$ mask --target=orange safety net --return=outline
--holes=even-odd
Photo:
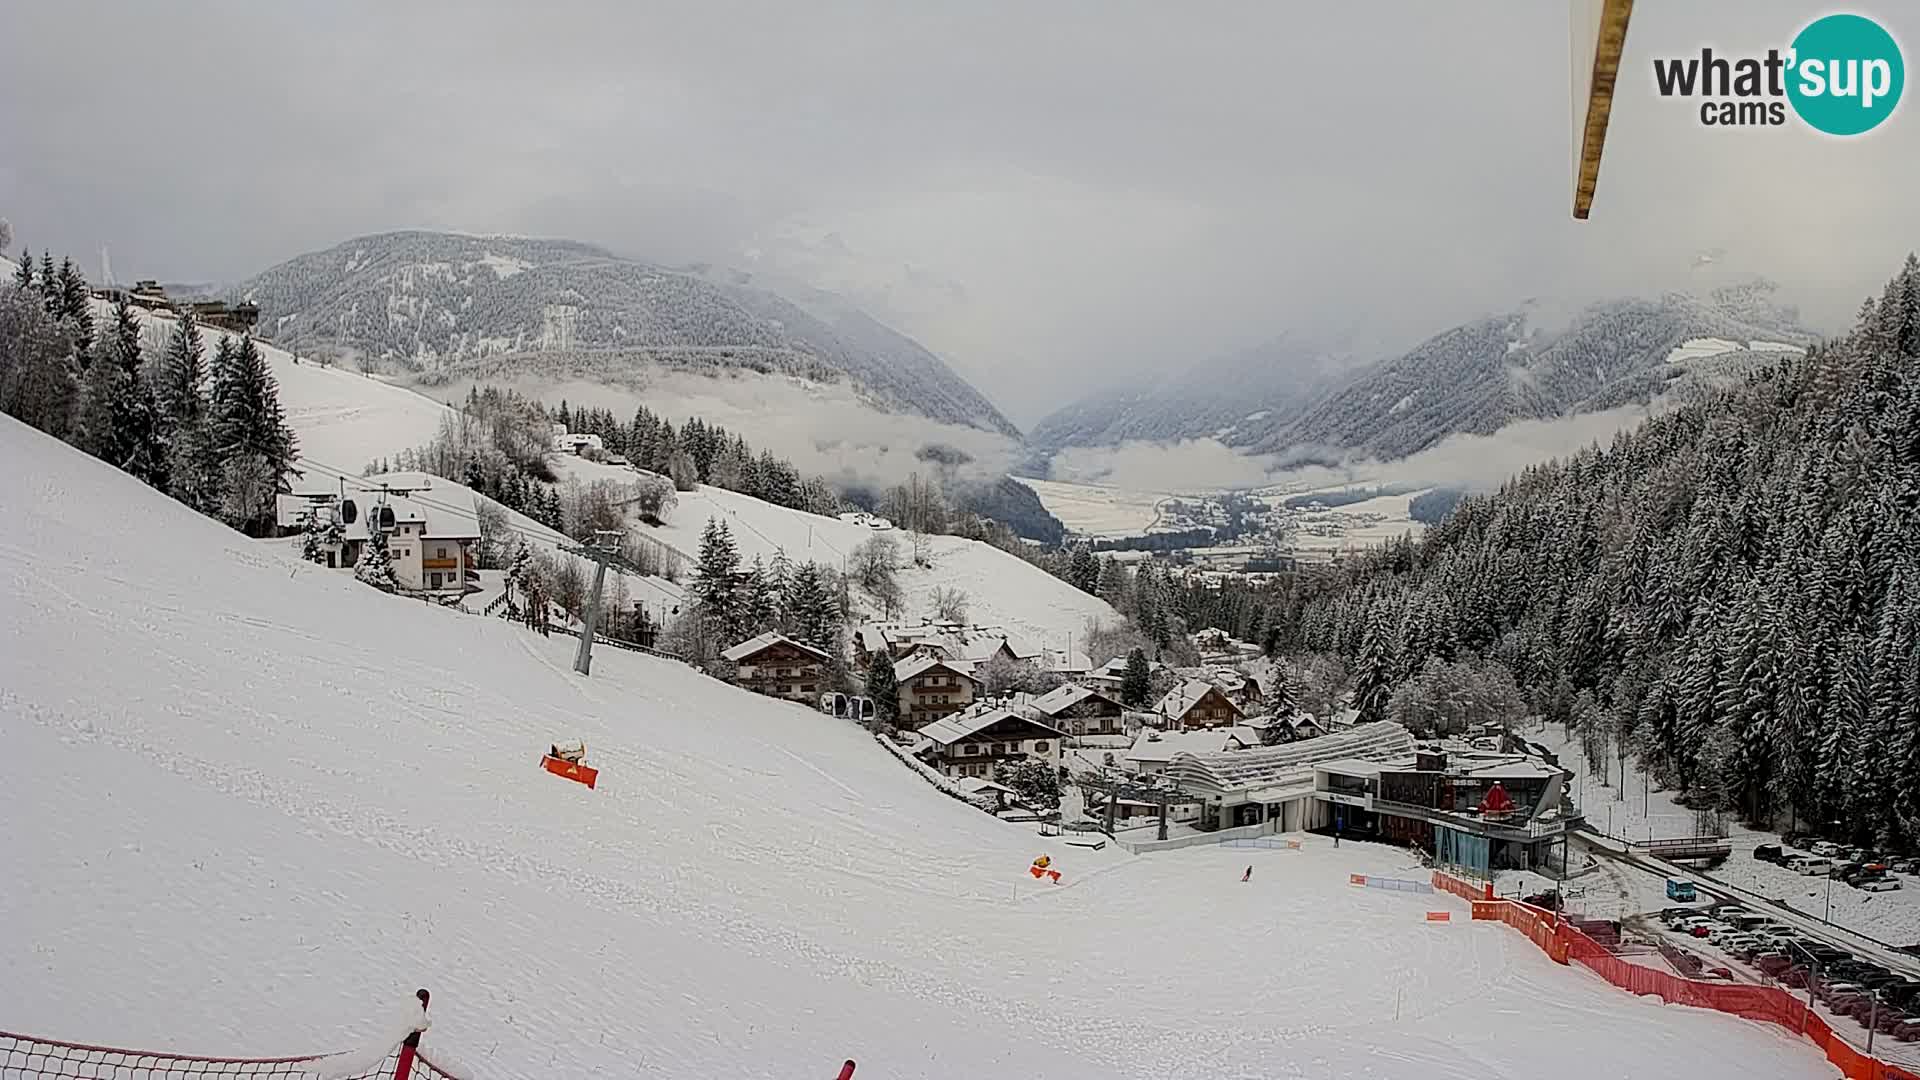
[[[1474,920],[1501,921],[1524,934],[1558,963],[1578,963],[1612,984],[1636,994],[1656,996],[1666,1002],[1716,1010],[1752,1020],[1768,1022],[1803,1035],[1821,1049],[1848,1080],[1920,1080],[1920,1074],[1874,1058],[1842,1037],[1801,999],[1780,986],[1698,981],[1636,964],[1617,957],[1600,944],[1550,912],[1517,901],[1468,896]],[[1434,886],[1457,895],[1474,891],[1465,883],[1436,872]]]

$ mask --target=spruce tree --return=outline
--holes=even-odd
[[[265,358],[250,334],[242,335],[236,344],[224,334],[216,351],[209,425],[218,459],[239,469],[224,486],[230,502],[230,523],[257,535],[272,518],[275,494],[290,490],[285,479],[293,472],[297,439],[285,420],[277,395],[277,385]]]
[[[753,636],[774,628],[777,621],[777,612],[768,583],[766,569],[760,556],[756,554],[742,580],[739,591],[742,623],[740,630],[743,636]]]
[[[804,563],[793,569],[788,590],[787,616],[790,633],[795,639],[817,648],[832,650],[837,640],[841,621],[835,600],[816,564]]]
[[[63,298],[59,288],[58,271],[52,259],[50,251],[43,249],[43,253],[38,284],[44,309],[51,315],[58,316]]]
[[[23,249],[15,272],[14,279],[16,285],[23,290],[31,289],[35,283],[32,259],[30,253]]]
[[[873,700],[875,709],[875,725],[882,729],[896,726],[899,719],[899,689],[892,660],[885,649],[875,651],[871,659],[866,678],[866,695]]]
[[[1147,656],[1141,648],[1135,647],[1129,652],[1124,670],[1120,691],[1123,705],[1136,708],[1143,706],[1151,694],[1151,669]]]
[[[377,532],[363,547],[360,559],[355,568],[356,578],[383,591],[394,592],[400,587],[394,571],[390,553],[386,544],[384,535]]]
[[[94,327],[91,310],[91,293],[84,277],[70,259],[64,260],[59,273],[58,288],[59,296],[58,315],[73,327],[75,353],[83,368],[87,365],[93,346]]]
[[[1394,663],[1383,618],[1376,618],[1368,624],[1361,644],[1357,677],[1353,693],[1353,705],[1359,712],[1358,722],[1378,721],[1385,718],[1393,687]]]
[[[710,517],[703,529],[699,554],[690,591],[703,616],[712,621],[716,631],[726,638],[728,647],[741,641],[741,623],[735,576],[739,558],[728,524]]]
[[[214,447],[205,388],[207,379],[203,345],[197,324],[190,314],[182,314],[170,340],[155,387],[162,436],[168,450],[165,468],[170,492],[181,501],[205,512],[217,503],[217,453]]]

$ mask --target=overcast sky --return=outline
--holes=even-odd
[[[755,264],[844,291],[927,342],[1024,425],[1098,381],[1181,364],[1291,330],[1360,325],[1405,341],[1536,294],[1574,300],[1685,284],[1697,252],[1724,250],[1724,265],[1779,279],[1817,324],[1835,326],[1920,243],[1920,119],[1911,100],[1874,135],[1843,142],[1799,128],[1702,129],[1693,108],[1652,94],[1651,57],[1781,46],[1824,5],[1748,2],[1638,5],[1593,221],[1570,220],[1568,27],[1564,3],[1138,3],[726,2],[583,4],[62,3],[0,3],[0,207],[22,243],[85,255],[91,273],[105,244],[119,276],[226,282],[361,233],[404,227],[564,235],[646,258]],[[1851,8],[1878,17],[1916,53],[1920,11],[1885,3]]]

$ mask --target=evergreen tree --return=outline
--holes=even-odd
[[[30,253],[23,249],[19,262],[16,268],[14,279],[15,283],[20,289],[25,290],[32,288],[35,284],[32,259]]]
[[[738,567],[739,557],[727,523],[710,517],[703,529],[698,559],[690,591],[702,615],[713,622],[716,630],[730,646],[743,639],[741,618],[735,574]]]
[[[742,624],[740,630],[744,636],[756,635],[774,627],[777,621],[777,611],[767,578],[767,571],[760,557],[756,554],[743,578],[739,592]]]
[[[0,287],[0,410],[54,437],[64,439],[71,437],[79,403],[79,390],[67,328],[50,316],[36,294]]]
[[[1393,687],[1395,667],[1387,639],[1387,632],[1382,619],[1376,618],[1369,623],[1361,644],[1357,678],[1353,694],[1353,705],[1359,711],[1358,722],[1378,721],[1385,718]]]
[[[1082,545],[1074,549],[1070,559],[1068,578],[1069,582],[1084,592],[1097,595],[1099,590],[1100,564],[1088,546]]]
[[[58,283],[58,316],[72,326],[75,352],[83,369],[87,364],[92,350],[94,329],[91,311],[91,292],[84,277],[70,259],[65,259],[60,269]]]
[[[792,610],[790,596],[793,568],[783,549],[777,548],[766,574],[766,586],[776,628],[785,633],[791,633],[792,623]]]
[[[170,492],[187,505],[209,512],[218,504],[218,464],[205,389],[207,378],[203,344],[196,321],[188,314],[182,315],[170,340],[155,387],[162,436],[169,451],[165,467]]]
[[[377,533],[364,545],[360,559],[355,568],[356,578],[383,591],[391,592],[398,591],[399,583],[394,571],[390,553],[384,535]]]
[[[51,315],[58,316],[63,297],[59,287],[58,272],[51,256],[50,250],[43,250],[43,254],[38,284],[44,308]]]
[[[790,634],[796,639],[812,646],[833,651],[836,644],[841,621],[836,602],[817,564],[805,563],[793,569],[787,593],[787,617]]]
[[[286,422],[277,395],[277,384],[262,353],[250,334],[241,336],[237,344],[223,334],[216,352],[213,393],[209,421],[214,448],[220,459],[240,469],[224,487],[230,499],[230,522],[256,536],[272,520],[275,494],[288,492],[286,477],[293,473],[297,439]]]
[[[1123,705],[1136,708],[1144,705],[1152,692],[1150,663],[1144,651],[1136,646],[1129,652],[1124,670],[1120,691]]]
[[[875,709],[874,721],[877,728],[884,729],[896,726],[899,718],[899,690],[892,660],[885,649],[874,651],[868,670],[866,680],[866,695],[873,700]]]
[[[1272,715],[1279,718],[1289,717],[1299,711],[1299,691],[1289,671],[1284,665],[1275,663],[1273,670],[1273,675],[1270,687],[1266,694],[1266,701]]]

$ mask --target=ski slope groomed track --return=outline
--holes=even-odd
[[[850,1056],[866,1077],[1284,1077],[1440,1080],[1829,1078],[1813,1048],[1765,1026],[1626,996],[1577,969],[1558,967],[1505,926],[1469,923],[1457,900],[1350,888],[1348,873],[1395,874],[1401,852],[1308,839],[1301,853],[1199,848],[1151,856],[1071,850],[941,796],[855,728],[798,707],[746,695],[672,663],[606,649],[587,680],[568,671],[572,642],[383,595],[205,521],[80,454],[0,417],[0,737],[0,1028],[84,1042],[228,1055],[289,1055],[362,1046],[421,985],[435,994],[427,1053],[463,1077],[828,1077]],[[556,739],[583,739],[602,782],[595,791],[541,772],[538,755]],[[1038,853],[1052,853],[1065,883],[1042,885],[1022,873]],[[1428,926],[1423,911],[1448,904],[1456,921]]]

